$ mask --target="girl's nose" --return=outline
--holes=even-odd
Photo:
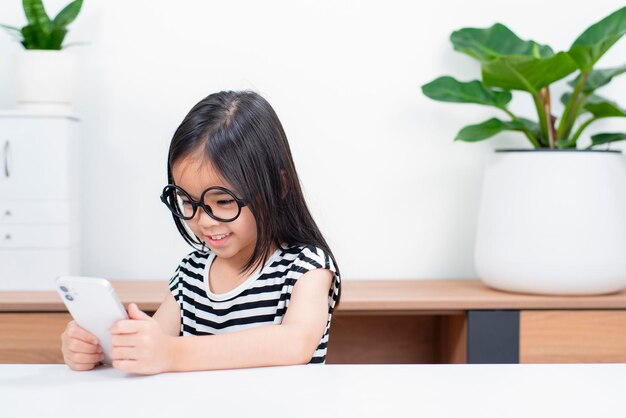
[[[214,219],[205,212],[202,208],[198,208],[198,212],[196,213],[197,221],[199,226],[207,226],[205,227],[211,226],[218,225],[220,222]]]

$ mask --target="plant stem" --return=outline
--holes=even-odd
[[[525,130],[522,131],[529,140],[533,145],[536,148],[541,148],[541,145],[537,139],[532,133],[532,132]],[[499,108],[508,114],[513,120],[517,120],[518,118],[517,116],[507,109],[505,108]]]
[[[601,118],[593,116],[582,124],[581,125],[575,133],[573,137],[572,138],[571,142],[575,145],[577,140],[585,128],[593,122]]]
[[[547,119],[544,106],[539,93],[532,93],[533,100],[538,114],[541,130],[544,140],[544,141],[541,141],[542,145],[546,145],[545,143],[545,138],[549,138],[549,131]]]
[[[557,135],[554,124],[555,119],[551,112],[551,100],[549,87],[545,87],[540,93],[543,100],[544,107],[546,114],[548,126],[549,142],[550,148],[554,149],[556,144],[556,135]]]
[[[527,137],[536,149],[541,148],[541,145],[537,139],[531,132],[527,131],[523,131],[526,137]]]
[[[565,139],[570,133],[579,110],[579,106],[573,107],[577,104],[579,96],[590,73],[582,73],[577,84],[576,83],[575,89],[566,105],[560,121],[557,133],[557,140]]]
[[[517,116],[510,111],[506,108],[499,108],[502,110],[513,119],[518,119]]]

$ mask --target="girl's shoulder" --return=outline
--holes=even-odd
[[[184,275],[192,277],[198,280],[202,280],[202,275],[210,254],[210,251],[203,251],[195,250],[183,257],[176,269],[170,281],[174,280],[182,272]]]
[[[296,245],[283,244],[279,250],[282,263],[291,262],[294,266],[304,267],[308,269],[317,268],[327,269],[336,273],[337,271],[334,261],[328,252],[321,248],[313,245],[294,244]]]
[[[283,271],[286,269],[290,271],[303,273],[313,269],[327,269],[337,275],[338,271],[333,259],[328,252],[321,248],[314,245],[300,244],[287,244],[283,243],[269,259],[265,267],[266,271],[277,269]],[[203,251],[195,250],[186,255],[180,262],[174,274],[174,278],[181,275],[200,281],[203,277],[204,271],[212,253],[209,249]]]
[[[184,257],[179,264],[181,266],[194,265],[198,268],[201,264],[203,268],[212,252],[208,249],[204,251],[196,250],[191,252]]]

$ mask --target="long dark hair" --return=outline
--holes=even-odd
[[[170,145],[168,159],[168,183],[173,184],[172,168],[174,163],[200,150],[210,163],[233,188],[236,194],[248,201],[248,205],[256,221],[257,229],[257,240],[253,253],[241,272],[264,264],[270,255],[272,244],[279,248],[283,242],[294,245],[316,245],[331,257],[339,276],[336,260],[311,215],[304,198],[286,135],[277,115],[269,103],[255,92],[245,91],[239,92],[225,91],[212,94],[203,99],[192,108],[175,132]],[[182,220],[173,216],[178,230],[186,241],[196,249],[202,250],[205,246],[197,236],[192,236],[185,227]]]

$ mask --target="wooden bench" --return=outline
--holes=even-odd
[[[341,302],[333,319],[327,359],[328,363],[533,363],[570,362],[626,362],[626,292],[603,296],[579,297],[537,296],[500,292],[488,288],[476,280],[344,280]],[[61,300],[54,291],[41,292],[0,292],[0,363],[61,363],[60,336],[70,318]],[[154,312],[167,293],[166,281],[118,281],[113,283],[124,304],[135,302],[145,311]]]

